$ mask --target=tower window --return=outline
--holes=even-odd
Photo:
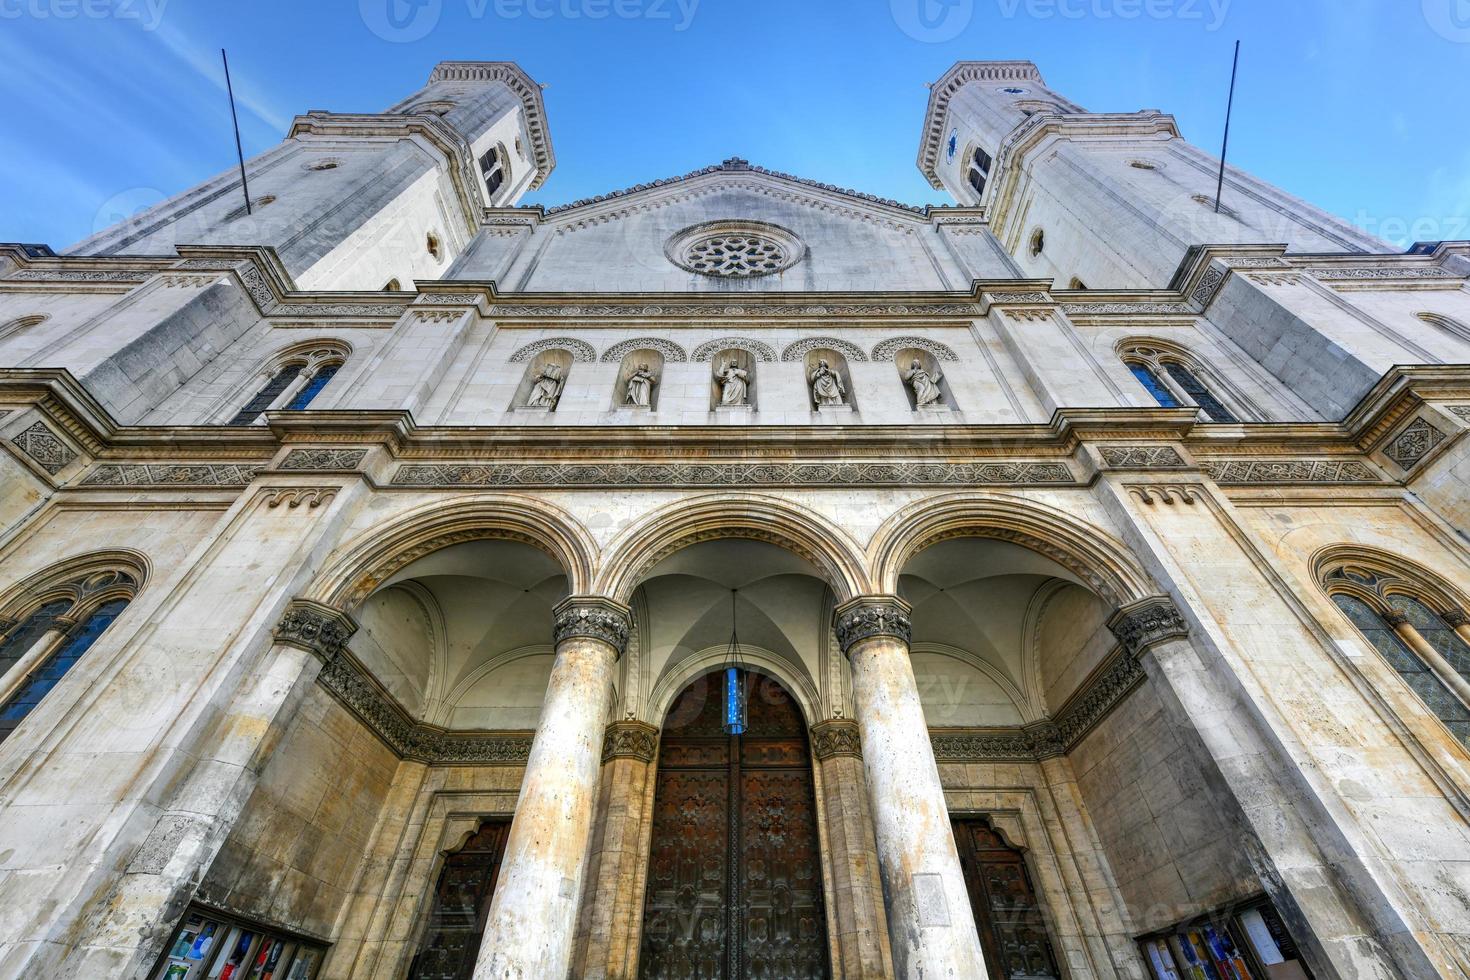
[[[1031,238],[1029,247],[1030,253],[1033,257],[1038,256],[1043,252],[1045,245],[1045,237],[1043,229],[1037,228]]]
[[[1224,423],[1237,422],[1236,418],[1199,380],[1189,369],[1176,362],[1167,362],[1165,368],[1171,378],[1178,383],[1188,397],[1198,405],[1213,422]]]
[[[494,205],[496,194],[506,181],[508,168],[504,148],[498,145],[486,152],[480,159],[480,168],[485,181],[490,201]]]
[[[968,169],[968,181],[971,187],[976,191],[977,197],[983,194],[993,162],[991,156],[981,148],[976,147],[973,152]]]
[[[1188,355],[1180,350],[1141,344],[1133,344],[1118,351],[1128,368],[1161,407],[1193,406],[1199,408],[1211,423],[1233,423],[1239,421],[1237,414],[1201,379],[1202,371],[1191,362],[1187,364]]]

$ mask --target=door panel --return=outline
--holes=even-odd
[[[414,960],[408,974],[410,980],[470,980],[472,975],[510,826],[508,821],[488,822],[456,852],[447,856],[436,890],[424,946]]]
[[[991,980],[1048,980],[1059,976],[1041,911],[1020,851],[1009,846],[984,818],[956,818],[952,825],[968,892]]]

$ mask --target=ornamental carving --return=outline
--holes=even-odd
[[[1174,303],[1084,303],[1078,304],[1068,303],[1063,306],[1063,310],[1070,316],[1088,315],[1193,315],[1194,310],[1186,304]]]
[[[585,638],[597,640],[611,646],[620,657],[626,648],[631,624],[629,611],[623,605],[598,597],[570,597],[558,605],[554,613],[553,638],[556,645],[575,638]]]
[[[696,362],[708,362],[716,355],[725,350],[743,350],[760,362],[771,362],[776,360],[775,350],[763,341],[742,337],[724,337],[698,345],[690,358]]]
[[[239,488],[248,485],[255,477],[260,467],[251,465],[231,464],[100,464],[82,480],[80,485],[90,487],[129,486],[214,486]]]
[[[1108,466],[1120,469],[1165,469],[1185,467],[1187,464],[1175,449],[1169,446],[1106,446],[1099,449],[1101,457]]]
[[[601,356],[602,362],[619,362],[629,353],[639,350],[653,350],[658,352],[666,362],[684,362],[688,360],[688,355],[682,347],[670,341],[660,338],[642,337],[623,341],[608,348]]]
[[[29,427],[12,437],[12,442],[51,475],[54,475],[78,457],[77,453],[58,437],[44,422],[37,421]]]
[[[1458,417],[1463,421],[1470,425],[1470,405],[1457,405],[1455,406],[1446,406],[1447,410]]]
[[[1052,298],[1046,292],[1013,292],[1009,293],[992,293],[987,295],[992,304],[1031,304],[1044,303],[1048,304],[1052,302]]]
[[[914,348],[926,351],[939,360],[953,361],[958,359],[956,353],[946,345],[926,338],[913,336],[904,336],[887,339],[878,343],[872,350],[872,359],[876,361],[889,360],[900,350]]]
[[[555,337],[540,340],[527,344],[511,354],[507,360],[511,363],[522,363],[545,351],[554,350],[564,350],[571,354],[573,362],[596,362],[595,348],[583,341],[566,337]]]
[[[603,763],[615,758],[632,758],[645,763],[654,762],[657,752],[659,730],[655,727],[642,722],[629,720],[610,724],[605,731],[602,754]]]
[[[813,337],[796,341],[782,350],[780,360],[784,362],[798,361],[813,350],[828,349],[836,351],[849,361],[867,361],[867,355],[861,348],[847,341],[831,337]]]
[[[1385,456],[1407,471],[1417,465],[1429,452],[1446,439],[1446,434],[1421,416],[1416,418],[1384,447],[1383,451]]]
[[[464,487],[665,487],[694,488],[753,487],[1059,485],[1076,482],[1071,470],[1062,462],[977,462],[973,463],[877,461],[846,463],[751,462],[743,463],[550,463],[404,464],[394,474],[390,482],[396,486],[459,488]]]
[[[355,470],[367,455],[367,450],[347,449],[296,449],[290,451],[280,465],[280,470],[303,471],[328,471]]]
[[[858,642],[875,637],[888,637],[896,639],[907,645],[911,639],[912,627],[907,604],[896,597],[858,597],[835,610],[835,632],[841,649],[846,653]]]
[[[1108,627],[1118,639],[1129,656],[1137,658],[1155,644],[1168,640],[1185,637],[1188,633],[1187,623],[1168,597],[1157,596],[1140,600],[1122,608],[1108,621]]]
[[[1227,273],[1217,268],[1211,267],[1206,270],[1190,295],[1190,299],[1198,304],[1203,308],[1207,308],[1213,300],[1216,293],[1225,280]]]
[[[1200,468],[1220,485],[1323,483],[1328,484],[1379,483],[1382,478],[1370,467],[1359,460],[1270,460],[1250,459],[1216,460],[1203,461]]]
[[[1470,625],[1470,614],[1463,610],[1459,609],[1451,609],[1441,615],[1441,619],[1453,629],[1465,626]]]
[[[357,629],[357,625],[349,615],[335,608],[310,600],[298,599],[292,601],[273,632],[277,641],[308,650],[324,661],[338,654],[351,636]]]
[[[978,315],[978,307],[968,304],[907,304],[867,305],[855,304],[762,306],[683,304],[653,305],[575,305],[519,305],[501,304],[490,307],[490,316],[505,318],[559,317],[642,317],[661,316],[687,318],[770,316],[797,317],[970,316]]]
[[[1435,267],[1423,268],[1414,267],[1402,268],[1391,267],[1363,268],[1354,268],[1317,269],[1312,271],[1312,275],[1319,280],[1333,281],[1340,280],[1367,279],[1393,280],[1400,279],[1431,279],[1456,278],[1454,274],[1443,269]]]
[[[688,271],[709,277],[746,279],[766,276],[785,271],[806,255],[805,245],[790,231],[768,223],[745,221],[727,221],[696,225],[675,235],[666,245],[666,255],[672,263]]]
[[[810,729],[810,738],[811,750],[814,758],[820,761],[839,756],[861,758],[861,747],[858,726],[854,721],[843,719],[833,719],[818,723]]]

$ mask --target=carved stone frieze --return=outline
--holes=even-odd
[[[337,655],[359,626],[347,613],[333,607],[308,599],[296,599],[291,602],[273,632],[277,641],[306,649],[325,661]]]
[[[54,475],[78,457],[77,453],[43,422],[38,420],[11,438],[12,443],[50,474]]]
[[[895,638],[908,645],[912,634],[910,608],[907,603],[895,596],[860,596],[841,605],[834,611],[834,629],[841,649],[846,653],[858,642],[878,636]]]
[[[704,318],[718,316],[743,317],[793,317],[970,316],[978,315],[978,308],[970,304],[800,305],[763,306],[674,304],[666,305],[520,305],[503,304],[490,307],[490,315],[505,318],[526,318],[647,317],[660,316],[690,318]]]
[[[1455,415],[1470,425],[1470,405],[1455,405],[1453,406],[1446,406],[1446,410]]]
[[[1000,293],[989,293],[988,297],[992,304],[1028,304],[1051,303],[1053,298],[1044,292],[1004,292]]]
[[[601,358],[602,362],[617,362],[633,351],[642,350],[656,350],[668,363],[685,362],[689,359],[683,347],[663,338],[639,337],[616,343],[602,353]]]
[[[930,731],[931,747],[937,762],[970,762],[1033,761],[1037,758],[1033,742],[1027,733],[1019,729],[1001,730],[951,730],[939,729]]]
[[[81,482],[80,486],[93,487],[172,486],[201,486],[244,487],[253,480],[260,467],[240,464],[163,464],[120,464],[107,463],[96,466]]]
[[[1377,483],[1383,479],[1369,466],[1359,460],[1329,460],[1215,459],[1201,462],[1201,469],[1221,485],[1328,484]]]
[[[1226,278],[1226,272],[1212,266],[1206,270],[1190,294],[1190,299],[1204,308],[1208,307]]]
[[[1069,316],[1092,315],[1193,315],[1194,311],[1189,305],[1178,303],[1067,303],[1062,308]]]
[[[631,625],[631,616],[627,607],[606,598],[594,596],[572,596],[562,601],[554,610],[553,637],[557,645],[574,638],[588,638],[598,640],[612,647],[620,657],[625,652]]]
[[[573,362],[595,362],[597,358],[594,348],[585,342],[574,338],[564,337],[553,337],[534,341],[519,348],[508,357],[510,363],[522,363],[547,350],[565,350],[571,354]]]
[[[879,361],[891,359],[898,351],[909,348],[921,349],[929,353],[938,360],[947,361],[959,360],[953,349],[943,344],[926,338],[914,336],[903,336],[886,339],[878,343],[872,350],[872,360]]]
[[[830,719],[812,726],[810,733],[811,750],[814,758],[820,761],[839,756],[861,757],[861,746],[858,726],[854,721],[843,719]]]
[[[1361,279],[1369,280],[1439,279],[1458,278],[1455,274],[1444,269],[1433,267],[1406,267],[1386,266],[1384,267],[1363,267],[1320,269],[1312,270],[1312,275],[1319,280],[1332,281]]]
[[[867,361],[867,355],[861,348],[847,341],[832,337],[812,337],[799,340],[783,348],[780,357],[781,361],[790,362],[799,360],[812,351],[819,349],[828,349],[838,351],[849,361]]]
[[[1169,469],[1185,467],[1187,463],[1172,446],[1101,446],[1099,452],[1103,460],[1108,466],[1119,469]]]
[[[151,273],[141,270],[111,271],[87,270],[32,269],[21,269],[3,276],[7,280],[49,282],[91,282],[136,284],[145,281]]]
[[[720,338],[700,344],[692,353],[691,359],[696,362],[707,362],[722,351],[735,349],[747,352],[759,362],[772,362],[776,360],[776,352],[770,345],[762,341],[746,337],[729,336]]]
[[[1155,596],[1136,601],[1119,609],[1108,622],[1108,627],[1117,638],[1129,656],[1138,657],[1153,645],[1166,640],[1185,637],[1188,633],[1187,623],[1169,597]]]
[[[1431,451],[1447,438],[1445,433],[1421,416],[1416,418],[1386,445],[1383,450],[1385,456],[1407,471],[1413,468]]]
[[[839,463],[776,462],[715,463],[685,462],[655,463],[562,463],[402,464],[390,481],[395,486],[424,487],[656,487],[891,486],[1055,485],[1076,482],[1071,470],[1062,462],[977,462],[969,463],[894,461]]]
[[[657,754],[659,731],[656,727],[639,721],[627,720],[608,725],[605,731],[601,761],[606,762],[614,758],[632,758],[647,763],[653,762]]]
[[[328,471],[355,470],[367,455],[367,449],[304,448],[291,450],[278,467],[283,470],[300,471]]]

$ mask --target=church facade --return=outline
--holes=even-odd
[[[0,977],[283,978],[1028,978],[1192,980],[1470,977],[1470,242],[1424,243],[1403,252],[1239,170],[1228,169],[1216,209],[1216,164],[1159,111],[1089,112],[1051,89],[1031,62],[960,62],[930,88],[917,165],[953,206],[917,208],[733,160],[689,174],[551,208],[518,204],[556,165],[540,87],[512,63],[451,62],[387,112],[301,114],[281,145],[248,162],[250,208],[228,172],[59,253],[41,244],[0,245]]]

